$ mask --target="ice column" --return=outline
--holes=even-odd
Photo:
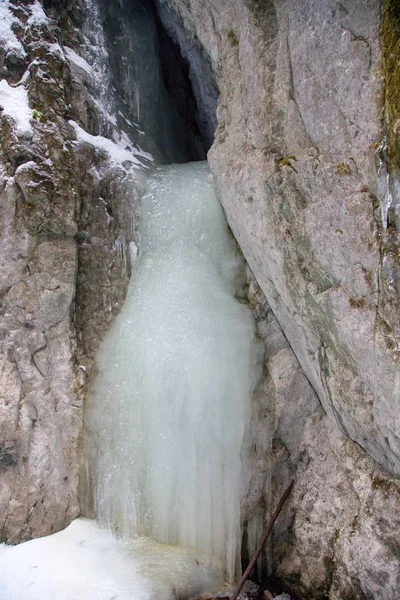
[[[134,269],[125,305],[103,343],[97,358],[99,374],[92,390],[86,413],[85,458],[94,495],[99,523],[127,537],[137,534],[149,536],[159,542],[197,549],[216,560],[231,580],[238,566],[240,546],[240,510],[241,452],[245,428],[250,418],[250,398],[257,378],[255,330],[250,310],[235,298],[236,279],[242,265],[223,213],[214,193],[211,174],[206,162],[161,167],[150,180],[142,206],[139,257]]]

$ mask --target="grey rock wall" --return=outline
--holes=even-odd
[[[46,14],[38,2],[14,2],[7,13],[0,41],[0,70],[11,89],[28,95],[18,112],[27,111],[27,120],[22,128],[18,116],[12,117],[9,103],[0,114],[0,231],[0,538],[10,544],[48,534],[65,527],[78,514],[79,446],[82,427],[84,393],[93,373],[93,357],[105,331],[123,302],[130,273],[130,242],[134,240],[139,196],[143,187],[142,175],[150,163],[147,159],[123,160],[101,147],[110,137],[111,149],[123,151],[128,147],[135,153],[135,145],[128,138],[118,141],[124,133],[114,127],[104,96],[106,89],[104,62],[98,62],[92,67],[81,58],[91,60],[89,43],[82,33],[85,16],[90,4],[55,2],[45,2]],[[99,42],[95,57],[101,57],[102,48]],[[94,13],[90,30],[96,34]],[[9,58],[18,51],[19,60]],[[10,29],[5,28],[12,14]]]
[[[220,91],[215,140],[208,157],[231,228],[279,326],[266,322],[265,345],[270,348],[276,330],[281,341],[267,358],[267,393],[256,413],[274,417],[273,431],[265,431],[254,461],[260,465],[262,452],[268,463],[249,487],[256,492],[244,502],[244,519],[250,522],[246,509],[251,506],[257,521],[262,503],[271,509],[291,476],[295,476],[295,492],[266,556],[269,569],[302,597],[359,598],[394,598],[399,588],[400,547],[391,534],[398,529],[400,457],[398,315],[394,300],[399,295],[392,253],[398,253],[397,237],[391,234],[391,259],[387,259],[390,228],[387,219],[388,192],[388,172],[392,172],[385,156],[384,82],[382,66],[381,33],[383,3],[373,0],[351,2],[286,0],[262,2],[243,0],[210,3],[205,0],[157,0],[166,27],[196,64],[191,48],[200,46],[215,74]],[[265,306],[259,298],[255,305]]]
[[[389,477],[360,446],[341,433],[336,424],[327,416],[253,275],[249,273],[249,297],[266,351],[265,376],[255,395],[252,420],[253,446],[250,460],[246,470],[246,493],[242,502],[242,517],[249,556],[253,553],[264,526],[291,479],[295,481],[294,489],[275,527],[258,572],[268,582],[271,576],[299,598],[327,598],[334,600],[381,598],[387,600],[396,599],[400,585],[400,486],[398,478]]]
[[[381,267],[381,224],[378,199],[384,200],[378,188],[379,144],[382,140],[382,77],[380,73],[380,3],[376,0],[340,4],[331,0],[320,2],[230,2],[220,3],[171,1],[159,3],[170,7],[169,23],[174,20],[171,8],[177,10],[177,40],[182,21],[189,37],[201,42],[217,74],[220,91],[217,134],[209,158],[228,220],[251,267],[300,362],[330,417],[336,421],[341,430],[367,450],[378,462],[395,474],[400,474],[399,424],[397,418],[399,370],[396,338],[381,309],[384,272]]]
[[[231,226],[249,264],[249,296],[266,350],[265,375],[255,394],[251,430],[253,444],[245,479],[241,513],[250,554],[267,518],[290,479],[295,477],[295,488],[263,559],[264,573],[277,577],[300,597],[340,599],[395,598],[399,590],[400,530],[399,394],[397,288],[392,264],[398,241],[388,223],[388,163],[384,143],[380,33],[380,3],[376,0],[345,2],[231,0],[211,3],[204,0],[158,0],[160,16],[187,60],[203,129],[212,135],[218,84],[217,132],[209,157],[219,193]],[[31,112],[30,129],[24,133],[5,112],[0,112],[0,226],[0,537],[12,543],[61,529],[78,514],[79,441],[85,392],[94,374],[93,358],[99,343],[123,301],[130,272],[130,242],[134,240],[142,178],[129,162],[116,162],[96,144],[80,139],[72,120],[91,135],[123,140],[134,149],[140,127],[131,124],[123,131],[120,124],[133,116],[122,108],[117,127],[112,117],[115,109],[105,74],[109,58],[96,44],[101,31],[90,30],[91,50],[82,32],[84,13],[96,3],[44,0],[47,16],[41,23],[32,18],[35,3],[13,1],[14,29],[21,48],[0,40],[0,74],[11,84],[27,90]],[[57,43],[74,49],[96,67],[91,70]]]
[[[80,403],[75,394],[74,356],[76,341],[72,322],[77,264],[77,250],[74,237],[77,231],[76,218],[80,207],[74,180],[75,156],[68,141],[70,136],[65,120],[68,103],[68,66],[58,52],[51,53],[50,47],[58,41],[54,22],[39,18],[34,19],[31,5],[17,2],[11,7],[15,37],[11,46],[2,38],[1,71],[11,85],[16,84],[25,71],[25,84],[32,112],[30,126],[21,129],[5,110],[0,113],[1,162],[1,243],[0,286],[1,301],[0,350],[0,536],[11,543],[57,530],[78,514],[77,488],[78,472],[76,456],[81,417]]]

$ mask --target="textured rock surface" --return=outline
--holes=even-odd
[[[249,295],[266,349],[266,373],[255,395],[252,423],[253,446],[243,500],[243,519],[250,553],[261,526],[292,476],[297,483],[265,555],[264,568],[301,597],[341,599],[379,598],[393,600],[399,590],[400,482],[387,474],[400,475],[397,258],[398,242],[394,216],[396,180],[382,137],[382,78],[379,68],[380,3],[376,0],[345,2],[307,0],[257,1],[158,0],[162,20],[183,51],[198,104],[198,128],[212,135],[218,82],[220,92],[217,135],[209,158],[231,227],[263,292],[250,274]],[[0,222],[0,537],[12,543],[63,528],[78,512],[78,446],[84,390],[93,373],[93,357],[101,338],[123,301],[130,271],[129,241],[135,240],[136,211],[142,183],[130,164],[116,162],[94,142],[79,140],[79,129],[68,124],[71,119],[87,132],[120,140],[122,126],[134,142],[143,141],[132,107],[124,113],[124,97],[111,102],[107,52],[95,2],[88,0],[84,7],[97,15],[85,32],[81,1],[43,0],[49,19],[34,19],[41,12],[37,2],[13,1],[15,44],[4,38],[0,44],[0,75],[13,85],[22,79],[28,93],[31,121],[27,131],[0,111]],[[131,44],[118,41],[122,58],[120,94],[135,97],[128,81]],[[114,3],[108,14],[105,2],[98,2],[104,18],[119,18],[123,2]],[[386,96],[392,140],[397,121]],[[78,51],[87,62],[57,46],[58,41]],[[392,64],[386,56],[383,72]]]
[[[13,29],[20,40],[18,70],[8,68],[6,44],[1,71],[12,84],[27,70],[26,84],[31,109],[36,109],[32,116],[30,128],[21,132],[8,114],[1,115],[1,287],[0,420],[1,424],[0,495],[0,535],[12,543],[59,529],[78,513],[76,452],[81,418],[79,404],[72,401],[75,383],[73,361],[75,338],[71,320],[74,300],[77,253],[74,237],[77,232],[76,217],[79,207],[73,175],[75,158],[70,144],[65,143],[70,136],[66,125],[68,66],[57,50],[51,53],[51,45],[57,43],[55,23],[47,20],[44,13],[35,20],[32,6],[22,2],[10,7],[14,15]]]
[[[211,6],[208,2],[171,0],[160,4],[175,7],[180,17],[170,10],[166,19],[171,30],[175,22],[177,40],[182,27],[200,41],[217,73],[220,92],[217,133],[209,158],[227,216],[247,260],[326,411],[339,427],[393,473],[400,474],[400,448],[398,410],[399,367],[396,334],[385,319],[383,280],[390,275],[381,269],[381,221],[377,207],[378,185],[376,149],[383,136],[380,116],[382,80],[379,74],[380,3],[376,0],[347,3],[325,2],[228,2]]]
[[[9,106],[0,114],[1,156],[1,228],[0,295],[1,299],[0,354],[0,537],[12,543],[60,530],[78,514],[79,437],[82,425],[82,397],[87,375],[91,370],[93,354],[105,330],[122,303],[129,277],[129,242],[134,238],[136,209],[135,204],[142,184],[130,162],[117,161],[96,145],[96,138],[90,143],[76,139],[76,130],[68,124],[71,118],[91,134],[108,134],[118,138],[100,101],[98,74],[76,54],[61,47],[59,41],[70,47],[80,47],[88,60],[90,45],[75,26],[82,26],[83,12],[79,2],[66,4],[47,1],[47,17],[39,3],[15,2],[4,9],[15,33],[14,37],[5,19],[2,31],[1,73],[12,86],[25,74],[17,90],[27,90],[29,104],[25,108],[30,119],[23,129],[19,120],[11,119]],[[18,49],[18,63],[8,57]]]
[[[210,3],[203,0],[158,0],[161,17],[189,60],[196,64],[199,46],[213,68],[219,86],[218,127],[209,159],[230,225],[286,337],[267,318],[265,344],[271,349],[272,340],[281,340],[267,360],[266,394],[256,409],[264,417],[256,433],[265,427],[255,459],[262,467],[259,479],[254,479],[243,508],[276,501],[290,475],[296,475],[296,487],[286,519],[269,550],[269,567],[302,595],[337,598],[393,598],[399,588],[399,549],[391,534],[398,529],[399,482],[378,470],[382,467],[397,477],[400,473],[399,371],[396,260],[399,245],[390,207],[395,186],[387,175],[384,144],[380,32],[381,3],[376,0],[337,3],[332,0],[299,2],[295,0],[259,2],[250,0]],[[262,495],[264,481],[272,482],[273,497]],[[275,426],[268,432],[267,420],[274,414]],[[269,406],[265,399],[274,388],[275,398]],[[314,390],[323,406],[317,408]]]
[[[400,554],[400,484],[398,479],[388,477],[364,451],[340,432],[336,425],[325,413],[258,285],[250,273],[249,299],[254,309],[260,335],[266,347],[266,374],[260,390],[255,394],[252,426],[254,447],[247,474],[249,478],[248,492],[243,501],[242,512],[250,555],[256,543],[254,537],[277,504],[289,481],[294,477],[295,487],[275,528],[261,565],[260,575],[277,579],[300,598],[328,598],[335,600],[374,598],[393,599],[400,588],[399,558]]]

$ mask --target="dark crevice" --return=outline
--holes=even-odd
[[[99,1],[108,46],[109,62],[117,116],[121,129],[126,129],[127,120],[134,124],[137,132],[129,131],[129,135],[142,147],[151,152],[162,162],[185,162],[205,159],[211,143],[205,136],[197,100],[190,74],[191,69],[188,61],[183,56],[177,43],[171,39],[163,25],[151,0],[120,0],[113,2]]]
[[[151,0],[159,23],[158,27],[165,32],[167,36],[179,49],[179,53],[183,61],[189,66],[188,75],[196,104],[196,112],[195,117],[207,151],[212,145],[217,124],[216,112],[217,108],[219,93],[215,70],[217,66],[213,66],[211,57],[198,38],[195,30],[188,28],[179,12],[174,8],[173,4],[162,0]]]
[[[179,114],[183,120],[187,128],[187,141],[190,158],[192,160],[202,160],[206,158],[209,147],[200,130],[199,119],[199,113],[191,82],[189,75],[189,63],[183,58],[178,45],[169,37],[157,15],[156,16],[156,22],[160,53],[160,61],[164,83],[168,94],[171,100],[175,105]]]
[[[158,162],[166,163],[204,160],[212,144],[216,123],[216,111],[218,91],[209,59],[196,38],[188,39],[182,23],[169,5],[167,7],[155,0],[97,0],[106,37],[114,110],[119,129],[126,132],[132,141],[142,148],[154,154]],[[84,42],[78,30],[87,16],[84,0],[43,0],[43,5],[49,16],[58,22],[64,43],[73,47]],[[92,133],[98,130],[97,116],[94,109]]]

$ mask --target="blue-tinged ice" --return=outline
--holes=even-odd
[[[241,453],[246,425],[250,419],[250,398],[257,379],[255,330],[250,310],[234,297],[243,266],[214,191],[211,173],[206,162],[161,167],[149,181],[141,213],[139,254],[132,276],[127,298],[121,312],[104,341],[97,356],[98,376],[93,386],[86,411],[84,441],[87,488],[92,490],[99,524],[127,538],[137,534],[151,537],[157,542],[194,549],[211,557],[230,581],[240,567],[240,511]]]

